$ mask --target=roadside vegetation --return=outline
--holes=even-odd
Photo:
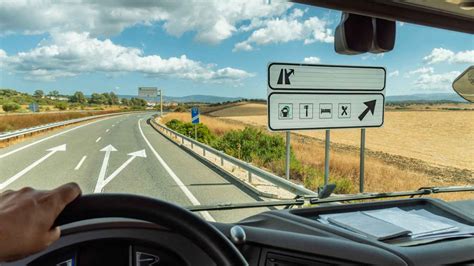
[[[113,92],[107,93],[93,93],[90,97],[86,96],[79,90],[72,95],[62,95],[57,91],[52,91],[46,94],[41,90],[36,90],[32,95],[14,90],[10,89],[0,89],[0,111],[4,111],[4,115],[0,115],[0,132],[11,131],[55,122],[95,115],[124,111],[131,110],[145,110],[147,103],[144,99],[136,98],[129,99],[125,98],[121,99]],[[38,104],[40,113],[35,113],[28,110],[28,105],[32,103]]]
[[[285,176],[285,163],[286,147],[284,138],[279,135],[271,135],[259,129],[251,127],[246,127],[242,129],[238,129],[230,130],[221,134],[217,134],[213,132],[203,123],[196,125],[197,140],[201,142],[209,145],[234,157],[253,164],[259,167],[263,167],[280,176]],[[315,190],[323,184],[323,172],[309,165],[302,163],[302,161],[296,157],[295,152],[291,148],[290,157],[290,174],[292,178],[304,183],[305,187]],[[180,133],[189,137],[194,138],[195,134],[195,125],[189,122],[184,122],[177,119],[172,119],[166,123],[166,126]],[[349,178],[342,176],[337,176],[332,180],[337,186],[336,193],[349,193],[353,192],[353,187]]]
[[[38,104],[39,110],[41,112],[56,111],[85,111],[120,109],[144,109],[148,103],[144,99],[136,98],[129,99],[125,98],[120,99],[114,92],[102,93],[93,93],[89,96],[84,95],[84,93],[80,91],[76,91],[73,95],[63,95],[55,90],[51,91],[47,94],[42,90],[37,90],[31,95],[27,93],[23,93],[12,89],[0,89],[0,111],[8,113],[18,112],[25,113],[29,112],[28,105],[32,103]]]

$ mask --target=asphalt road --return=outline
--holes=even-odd
[[[54,131],[6,148],[0,149],[0,191],[28,186],[40,189],[50,189],[65,183],[73,181],[80,185],[84,194],[117,192],[143,195],[158,198],[184,206],[252,202],[260,200],[255,194],[241,187],[230,178],[214,170],[203,162],[168,140],[146,123],[151,113],[120,115]],[[234,222],[267,209],[261,209],[247,209],[205,212],[200,213],[206,220],[226,222]]]

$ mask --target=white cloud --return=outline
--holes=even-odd
[[[108,39],[102,40],[92,37],[87,33],[66,32],[68,33],[54,33],[49,40],[43,41],[35,48],[27,52],[23,52],[9,56],[4,53],[0,52],[1,58],[6,67],[15,72],[22,73],[26,79],[43,80],[49,81],[64,77],[75,76],[82,73],[101,72],[109,74],[127,72],[138,72],[150,76],[174,77],[207,82],[238,81],[254,75],[243,70],[228,67],[217,69],[211,64],[206,64],[189,59],[185,54],[178,57],[163,58],[158,55],[144,55],[142,50],[136,48],[117,45]]]
[[[57,1],[47,0],[10,0],[0,2],[0,34],[6,34],[14,32],[31,34],[74,31],[75,32],[90,32],[92,36],[111,36],[119,33],[126,28],[137,24],[150,25],[159,22],[170,35],[179,36],[186,32],[194,32],[197,40],[209,43],[217,43],[232,36],[237,30],[235,26],[249,20],[278,16],[286,12],[292,4],[282,0],[271,1],[271,4],[261,0],[240,0],[226,1],[216,0],[202,1],[198,0],[180,1],[164,1],[104,0],[98,1],[90,0]]]
[[[399,70],[396,70],[391,72],[387,75],[390,77],[398,77],[400,73],[399,74]]]
[[[321,61],[319,57],[316,57],[312,56],[310,57],[305,57],[304,59],[304,63],[313,64],[317,64],[321,62],[319,61]]]
[[[414,82],[415,87],[425,90],[440,91],[446,91],[451,90],[451,85],[454,80],[461,73],[458,71],[450,71],[452,72],[440,73],[442,74],[427,73],[421,74]]]
[[[416,69],[408,72],[408,73],[405,74],[405,77],[410,77],[414,75],[421,74],[433,74],[434,72],[434,71],[433,67],[423,67]]]
[[[328,28],[328,21],[319,18],[315,16],[304,20],[303,17],[304,11],[296,8],[295,7],[289,15],[280,17],[275,17],[262,21],[254,21],[249,25],[258,29],[254,30],[248,39],[242,42],[238,43],[234,46],[234,51],[248,51],[252,49],[254,44],[259,45],[265,45],[275,43],[284,43],[292,41],[304,41],[304,44],[310,44],[316,42],[330,43],[334,41],[334,37],[331,29]]]
[[[430,64],[434,64],[443,62],[454,63],[474,63],[474,50],[469,50],[457,52],[454,52],[448,49],[442,48],[434,48],[429,55],[425,56],[423,59],[426,63]]]

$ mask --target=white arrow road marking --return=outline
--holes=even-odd
[[[101,137],[98,137],[95,142],[97,143],[98,142],[101,140]]]
[[[139,118],[138,123],[138,127],[141,134],[147,144],[157,159],[163,167],[168,173],[176,183],[193,205],[201,205],[201,204],[197,199],[172,170],[166,163],[162,158],[156,151],[145,136],[139,123],[143,120]],[[210,215],[208,211],[204,211],[200,212],[202,215],[206,220],[215,222],[215,219]]]
[[[18,173],[13,176],[9,178],[4,182],[0,184],[0,190],[5,188],[13,182],[15,181],[35,167],[37,166],[55,153],[59,151],[66,151],[66,144],[64,144],[48,149],[49,153],[44,156],[33,163]]]
[[[103,188],[124,169],[137,157],[147,158],[146,153],[144,149],[142,150],[127,154],[127,155],[132,156],[126,161],[118,168],[108,177],[103,181],[101,190],[101,192]]]
[[[95,193],[101,192],[102,186],[102,184],[104,180],[109,159],[110,159],[110,153],[114,151],[118,151],[111,145],[109,145],[100,150],[101,151],[105,151],[105,154],[104,158],[100,171],[99,175],[94,192]]]
[[[80,168],[87,157],[88,156],[84,155],[77,165],[74,169],[74,170],[78,170]]]

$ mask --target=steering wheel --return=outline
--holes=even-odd
[[[217,265],[248,265],[245,259],[234,245],[219,231],[212,225],[191,212],[181,207],[171,203],[160,200],[137,195],[121,194],[92,194],[79,197],[66,207],[55,222],[55,226],[58,226],[89,219],[100,218],[115,217],[137,219],[163,226],[172,231],[178,232],[183,236],[187,238],[197,245],[211,257]]]

